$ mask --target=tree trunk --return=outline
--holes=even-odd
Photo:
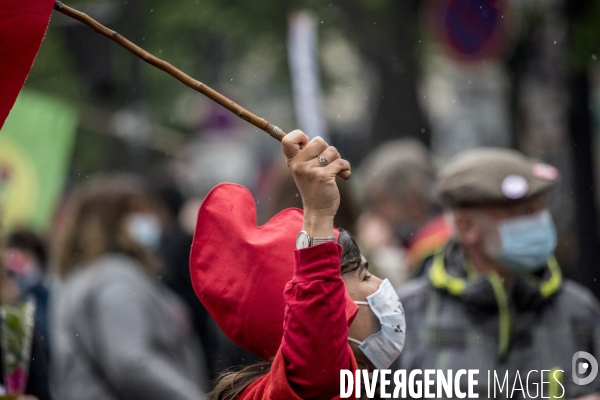
[[[425,143],[429,143],[429,129],[418,102],[417,90],[418,74],[418,63],[416,51],[418,42],[419,25],[418,21],[420,1],[415,0],[395,1],[388,1],[374,10],[365,10],[365,6],[360,5],[357,0],[340,3],[340,7],[345,10],[352,23],[356,28],[353,39],[359,46],[363,54],[374,66],[380,78],[380,90],[374,102],[376,106],[373,125],[368,148],[372,148],[387,140],[408,137],[418,138]]]

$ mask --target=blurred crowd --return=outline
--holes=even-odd
[[[3,335],[12,329],[13,341],[2,341],[3,356],[11,355],[10,362],[3,362],[5,391],[26,393],[39,399],[203,399],[222,371],[257,362],[258,358],[237,346],[224,335],[196,296],[190,278],[189,255],[198,207],[207,191],[221,180],[237,181],[249,187],[257,200],[258,220],[261,224],[286,207],[303,207],[295,184],[282,159],[276,159],[271,165],[261,166],[243,155],[248,149],[235,143],[233,154],[240,154],[229,167],[227,160],[210,164],[204,169],[191,169],[195,178],[183,175],[181,165],[170,166],[160,177],[145,180],[139,175],[113,174],[91,177],[70,188],[56,211],[52,229],[42,235],[24,226],[3,233],[3,253],[2,306],[8,321],[2,328]],[[386,142],[366,156],[363,162],[353,168],[354,174],[350,181],[339,181],[341,204],[334,224],[351,232],[376,275],[390,280],[396,291],[424,274],[435,254],[443,248],[453,236],[452,224],[440,201],[436,186],[437,167],[426,146],[412,138]],[[228,142],[214,142],[214,153],[229,154]],[[248,170],[256,171],[257,180],[249,181]]]
[[[505,373],[513,391],[504,398],[530,398],[529,371],[542,370],[541,382],[553,398],[600,400],[600,377],[586,385],[575,355],[600,356],[600,287],[595,266],[600,255],[596,185],[600,171],[600,63],[600,0],[459,0],[300,2],[255,1],[78,1],[77,8],[169,62],[285,128],[297,126],[312,137],[319,135],[352,164],[352,179],[336,181],[341,201],[334,220],[352,254],[340,274],[356,263],[355,278],[385,292],[388,316],[375,315],[372,293],[345,299],[362,309],[378,327],[359,339],[317,321],[314,325],[344,334],[340,341],[367,368],[416,371],[477,369]],[[253,196],[259,227],[287,208],[302,208],[301,183],[277,143],[224,108],[146,65],[77,21],[56,12],[27,81],[0,134],[0,400],[236,400],[248,384],[277,370],[237,339],[240,330],[257,332],[263,346],[268,323],[246,311],[255,307],[245,296],[233,308],[249,319],[228,333],[223,320],[235,325],[229,302],[217,318],[191,270],[190,251],[202,220],[197,214],[205,197],[222,181],[245,186]],[[216,301],[239,296],[231,287],[251,274],[222,275]],[[229,225],[227,241],[213,234],[219,246],[235,248],[233,274],[244,262]],[[319,346],[301,328],[294,333],[310,342],[296,351],[304,356]],[[2,40],[19,54],[28,37]],[[306,158],[319,168],[333,165],[320,155]],[[297,382],[281,373],[289,392],[299,393]],[[19,22],[18,6],[5,11],[7,20]],[[278,288],[268,276],[252,288]],[[526,375],[528,382],[515,397],[513,384]],[[273,301],[256,315],[276,313]],[[273,251],[265,251],[263,263],[273,260]],[[248,320],[256,320],[258,328],[248,329]],[[483,399],[485,380],[476,389]],[[553,384],[542,371],[553,372]]]

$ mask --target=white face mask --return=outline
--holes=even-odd
[[[359,348],[372,363],[376,369],[385,369],[390,367],[393,362],[400,354],[404,346],[406,331],[406,326],[404,312],[402,305],[396,293],[388,279],[385,279],[381,284],[378,291],[367,297],[367,302],[355,301],[356,304],[363,305],[369,305],[374,314],[379,320],[381,324],[381,330],[376,333],[369,336],[363,342],[350,338],[348,340],[357,344]]]
[[[155,252],[159,247],[162,234],[162,230],[160,222],[154,215],[146,213],[134,213],[129,216],[127,220],[127,230],[130,236],[138,243],[147,249]]]

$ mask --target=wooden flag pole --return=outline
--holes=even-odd
[[[169,63],[156,57],[130,41],[118,33],[106,27],[87,15],[64,4],[60,1],[56,1],[54,9],[89,26],[97,32],[105,36],[119,44],[148,63],[164,71],[174,77],[187,86],[201,93],[226,108],[239,117],[245,120],[264,131],[277,140],[281,141],[286,134],[282,129],[272,124],[266,120],[257,116],[203,83],[191,77]],[[344,170],[337,175],[345,179],[349,179],[351,175],[351,170]]]

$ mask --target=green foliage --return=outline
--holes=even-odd
[[[591,0],[589,4],[588,12],[583,13],[580,17],[571,22],[571,65],[577,71],[584,70],[592,62],[600,56],[600,0]]]
[[[60,31],[52,28],[48,30],[37,56],[33,67],[27,79],[26,86],[41,91],[74,101],[78,101],[80,94],[80,78],[75,70],[72,60],[65,47]]]
[[[170,63],[196,79],[218,90],[222,90],[224,83],[229,83],[249,61],[255,62],[257,70],[261,67],[256,55],[269,58],[272,72],[261,88],[250,85],[257,93],[286,92],[290,90],[287,62],[286,43],[288,17],[293,10],[300,8],[313,10],[321,16],[330,13],[331,5],[320,1],[234,0],[225,1],[215,0],[122,0],[118,1],[102,0],[66,0],[65,4],[85,11],[87,6],[109,3],[117,11],[117,19],[111,21],[108,27],[133,40],[144,49]],[[67,47],[66,25],[80,24],[54,11],[48,31],[26,84],[31,89],[41,91],[83,106],[90,105],[110,113],[127,108],[132,98],[133,64],[140,63],[139,71],[143,94],[153,123],[185,130],[189,126],[181,126],[173,118],[173,111],[179,98],[191,90],[167,74],[140,61],[118,45],[105,38],[112,60],[111,75],[114,90],[108,97],[100,98],[90,90],[89,82],[76,65],[72,48]],[[113,163],[109,154],[123,154],[124,144],[119,140],[92,137],[99,132],[80,130],[76,147],[72,175],[92,173],[95,168],[102,170]],[[139,13],[129,15],[133,1],[137,1]],[[254,111],[254,104],[246,104],[235,97],[231,98]],[[91,54],[96,50],[91,45],[83,50]],[[111,129],[109,122],[100,129]],[[100,149],[107,152],[102,155]]]

